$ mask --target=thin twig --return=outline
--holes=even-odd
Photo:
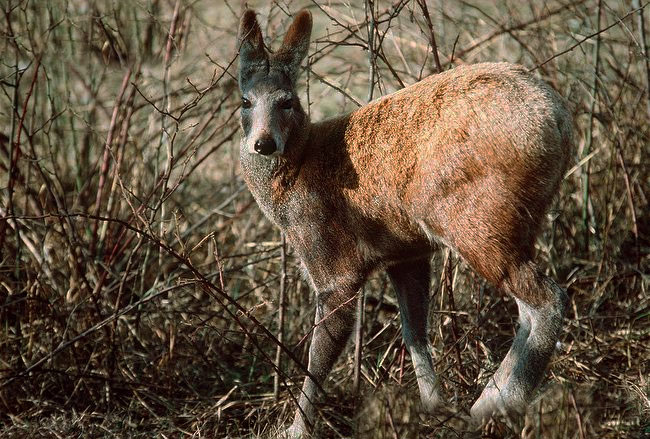
[[[593,141],[594,115],[596,105],[598,101],[598,85],[600,81],[599,76],[601,33],[596,33],[596,43],[594,47],[593,57],[594,61],[594,70],[592,78],[591,95],[591,100],[589,114],[589,122],[586,135],[585,146],[583,153],[583,157],[590,154]],[[589,213],[590,193],[589,195],[591,161],[587,161],[583,175],[582,200],[583,204],[582,209],[582,219],[584,231],[584,252],[589,252],[590,231],[589,222]],[[602,11],[602,0],[599,0],[596,27],[600,27]]]
[[[112,145],[115,130],[117,125],[117,121],[123,97],[129,82],[132,71],[129,67],[123,78],[122,83],[113,107],[113,110],[105,143],[102,163],[100,171],[99,182],[95,200],[94,216],[99,216],[103,197],[104,187],[110,163],[110,152]],[[90,244],[91,252],[94,253],[98,240],[98,222],[94,221],[93,228],[92,239]]]
[[[433,25],[431,19],[426,2],[426,0],[417,0],[418,4],[421,9],[426,22],[429,34],[429,43],[431,46],[437,71],[437,73],[442,72],[442,66],[439,57],[438,50],[435,38],[435,34],[433,29]]]
[[[284,344],[285,322],[286,296],[287,265],[286,250],[286,237],[282,232],[281,236],[280,259],[281,266],[278,305],[278,332],[277,336],[279,343]],[[282,367],[282,349],[277,345],[276,350],[275,362],[277,367],[274,377],[274,397],[277,401],[279,397],[280,382]]]
[[[645,91],[646,101],[646,107],[649,119],[650,117],[650,56],[645,30],[644,8],[649,4],[647,3],[642,7],[640,4],[640,0],[633,0],[632,3],[633,7],[638,11],[638,30],[645,69],[646,87]]]

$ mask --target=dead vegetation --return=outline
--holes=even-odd
[[[289,248],[284,257],[280,234],[261,214],[238,175],[238,94],[236,82],[236,26],[243,7],[237,2],[150,0],[132,2],[2,0],[0,55],[0,437],[265,437],[291,418],[306,356],[306,338],[313,320],[312,299]],[[571,310],[545,386],[524,420],[470,433],[464,415],[507,349],[514,331],[516,306],[453,258],[441,253],[431,332],[445,389],[458,410],[446,419],[432,419],[420,414],[415,378],[402,342],[395,298],[384,275],[377,274],[365,288],[366,297],[359,395],[354,396],[354,346],[349,347],[328,380],[318,430],[323,437],[398,438],[435,437],[617,438],[650,436],[650,219],[648,215],[650,112],[647,2],[588,0],[443,2],[414,0],[352,2],[347,1],[252,2],[272,46],[295,10],[307,5],[315,17],[315,30],[301,98],[315,120],[346,110],[456,64],[503,59],[530,67],[565,96],[574,111],[578,144],[576,166],[568,172],[538,245],[541,263],[570,292]],[[277,400],[273,394],[277,345],[281,345]]]

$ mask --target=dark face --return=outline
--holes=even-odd
[[[242,150],[267,156],[282,155],[292,132],[300,126],[304,116],[299,100],[294,91],[290,79],[281,71],[277,71],[272,68],[268,71],[259,71],[239,83],[242,95],[241,116],[241,126],[243,131],[242,144]]]

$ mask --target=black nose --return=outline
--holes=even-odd
[[[276,144],[272,138],[261,138],[256,141],[254,145],[255,151],[263,155],[269,155],[273,153],[277,150]]]

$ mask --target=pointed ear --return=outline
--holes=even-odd
[[[255,12],[249,9],[245,11],[241,19],[238,36],[240,61],[239,62],[239,81],[240,85],[254,73],[260,70],[268,71],[269,65],[268,56],[264,48],[263,38],[260,27],[257,21]]]
[[[285,36],[281,47],[277,53],[273,55],[273,63],[280,68],[286,71],[292,82],[295,84],[299,76],[301,63],[308,53],[312,26],[312,19],[311,14],[308,10],[304,9],[297,13]]]

